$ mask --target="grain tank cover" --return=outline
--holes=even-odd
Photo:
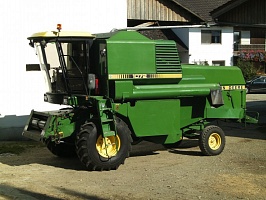
[[[144,79],[178,79],[182,78],[182,71],[177,48],[175,41],[152,40],[146,37],[135,31],[119,31],[106,40],[107,46],[107,55],[108,75],[109,79],[137,79],[135,78]]]

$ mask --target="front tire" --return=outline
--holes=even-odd
[[[131,133],[127,125],[120,118],[116,118],[115,122],[116,122],[117,136],[109,136],[105,138],[98,132],[95,124],[91,122],[85,124],[81,127],[81,131],[77,134],[76,143],[77,154],[81,162],[85,165],[88,170],[96,170],[100,171],[105,170],[111,170],[116,169],[122,164],[124,164],[125,159],[128,157],[131,150]]]
[[[223,150],[225,146],[225,135],[223,131],[220,127],[212,125],[210,126],[205,127],[200,135],[199,142],[199,146],[203,154],[209,156],[219,155]]]

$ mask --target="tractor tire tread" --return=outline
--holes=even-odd
[[[208,126],[203,130],[201,135],[200,136],[199,142],[199,146],[203,154],[207,156],[213,156],[218,155],[223,151],[225,144],[225,136],[223,131],[220,127],[213,125],[209,125],[211,126]],[[220,148],[216,151],[211,150],[207,142],[210,135],[211,133],[209,132],[213,130],[213,129],[217,131],[221,137],[221,144]]]

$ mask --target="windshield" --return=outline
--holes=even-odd
[[[89,48],[90,44],[88,40],[74,41],[69,42],[65,41],[58,41],[46,43],[46,41],[36,42],[35,45],[39,59],[40,63],[40,67],[43,72],[46,84],[46,88],[47,92],[58,93],[84,93],[86,90],[86,84],[87,76],[89,68]]]

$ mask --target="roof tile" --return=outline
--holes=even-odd
[[[175,2],[185,8],[194,13],[198,15],[206,21],[212,21],[212,19],[210,15],[210,12],[215,9],[233,0],[172,0]]]

